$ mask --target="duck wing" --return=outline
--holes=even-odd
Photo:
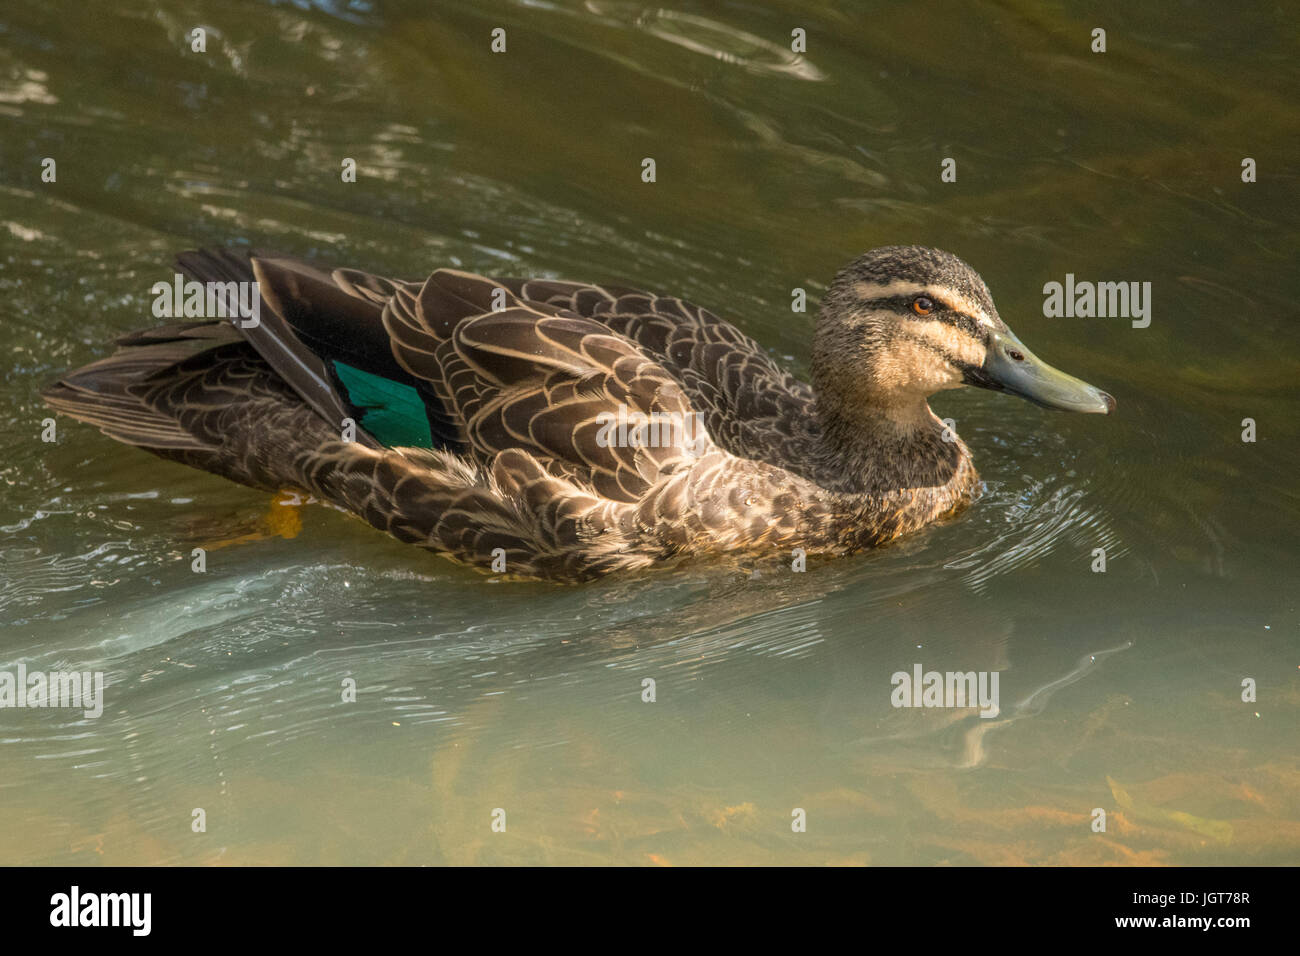
[[[780,434],[774,424],[802,406],[805,393],[737,330],[691,305],[628,290],[531,280],[500,280],[455,270],[440,270],[418,283],[347,269],[328,270],[282,255],[197,252],[181,256],[182,269],[201,282],[258,281],[261,320],[255,325],[216,321],[175,325],[127,336],[109,358],[67,375],[45,393],[53,404],[134,445],[256,487],[302,487],[401,539],[483,565],[504,550],[514,572],[571,579],[647,564],[701,547],[744,547],[787,534],[808,493],[783,469],[731,453],[714,440],[721,434],[735,447],[761,447],[761,434]],[[749,409],[766,429],[750,433],[742,416]],[[356,425],[355,440],[346,439],[348,418]]]
[[[422,283],[384,277],[353,269],[327,269],[287,256],[257,252],[247,259],[229,251],[184,253],[178,260],[185,273],[201,281],[257,280],[263,303],[259,324],[236,331],[298,396],[339,434],[348,418],[356,424],[356,441],[369,448],[419,448],[469,456],[485,466],[503,451],[521,451],[533,457],[546,473],[579,483],[602,497],[619,502],[635,502],[660,478],[688,465],[713,446],[680,381],[651,352],[604,323],[560,307],[519,297],[504,283],[468,272],[440,269]]]
[[[811,387],[777,365],[757,342],[714,313],[679,298],[625,288],[544,279],[498,279],[521,299],[558,308],[598,321],[616,333],[636,343],[682,385],[693,407],[702,415],[709,434],[720,447],[740,457],[791,465],[805,459],[820,434]]]
[[[559,307],[522,298],[497,279],[445,268],[432,274],[417,293],[406,287],[397,290],[384,307],[383,318],[396,360],[411,375],[429,383],[442,403],[443,412],[475,455],[485,461],[506,450],[524,451],[537,459],[550,474],[586,484],[602,497],[621,502],[636,502],[658,480],[690,464],[714,447],[680,382],[648,351],[603,323]]]
[[[328,270],[292,257],[255,251],[250,257],[228,250],[201,250],[178,255],[178,264],[187,275],[203,282],[257,281],[263,303],[257,325],[239,327],[240,334],[299,396],[339,432],[350,419],[356,426],[356,440],[370,448],[409,446],[460,451],[456,431],[441,413],[441,406],[425,382],[409,375],[395,362],[382,319],[384,302],[408,283],[351,269]]]
[[[358,440],[373,447],[413,446],[487,454],[508,446],[502,429],[488,430],[489,420],[514,426],[513,439],[537,445],[541,436],[585,435],[577,416],[581,407],[598,416],[597,379],[586,380],[579,391],[575,381],[637,355],[655,368],[630,371],[641,363],[624,361],[607,384],[606,404],[644,413],[691,414],[718,446],[740,457],[787,464],[803,460],[819,433],[811,388],[778,366],[758,343],[712,312],[678,298],[621,287],[555,280],[498,278],[443,268],[422,283],[379,276],[355,269],[325,269],[292,257],[256,252],[249,259],[228,250],[185,253],[178,260],[186,273],[203,281],[256,278],[265,305],[259,327],[240,330],[257,351],[313,407],[332,424],[348,417],[359,425]],[[562,442],[553,459],[556,467],[573,456],[605,479],[646,471],[647,454],[634,469]],[[680,385],[685,401],[666,392],[658,406],[653,393],[664,384],[661,372]],[[525,415],[537,413],[540,403],[558,407],[532,424],[533,435],[521,433]]]

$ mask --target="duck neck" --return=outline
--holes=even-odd
[[[922,395],[905,401],[847,407],[839,402],[825,401],[819,396],[817,411],[822,428],[820,455],[824,473],[837,476],[836,490],[875,495],[902,490],[944,486],[951,482],[969,453],[964,443],[937,418]]]

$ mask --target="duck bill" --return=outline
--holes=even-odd
[[[991,332],[985,362],[966,376],[967,384],[1017,395],[1043,407],[1077,412],[1107,414],[1115,410],[1116,403],[1113,397],[1089,384],[1052,367],[1034,355],[1008,330]]]

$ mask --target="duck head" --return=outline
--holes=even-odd
[[[846,418],[877,417],[903,424],[931,418],[925,399],[938,391],[969,385],[1017,395],[1043,407],[1104,415],[1116,409],[1112,396],[1041,361],[1003,323],[981,276],[955,255],[929,247],[897,246],[876,249],[861,256],[839,272],[823,300],[814,341],[812,373],[823,412],[830,411],[831,424],[850,425]]]

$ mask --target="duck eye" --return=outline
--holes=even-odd
[[[934,310],[935,304],[933,300],[925,295],[915,297],[912,303],[912,310],[919,315],[928,315]]]

